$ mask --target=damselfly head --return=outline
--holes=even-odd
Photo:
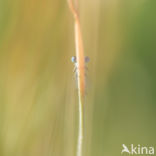
[[[72,56],[74,57],[71,57],[71,61],[74,63],[78,62],[77,61],[77,60],[76,56]],[[84,60],[86,64],[87,63],[91,60],[90,59],[87,55]]]

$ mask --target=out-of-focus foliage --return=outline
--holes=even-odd
[[[68,8],[66,1],[60,0],[16,0],[12,1],[8,0],[1,0],[0,3],[0,156],[74,156],[76,152],[78,110],[77,93],[73,71],[73,65],[70,61],[70,57],[75,54],[74,43],[73,18]],[[119,0],[109,0],[81,1],[79,6],[85,53],[90,57],[91,61],[88,65],[89,70],[87,75],[88,83],[86,96],[85,115],[85,123],[84,156],[120,156],[123,143],[127,145],[131,144],[149,146],[156,146],[156,127],[155,123],[156,99],[156,72],[155,68],[156,64],[156,21],[155,17],[156,11],[156,2],[153,0],[131,0],[127,1]]]

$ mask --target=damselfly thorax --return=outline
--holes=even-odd
[[[71,60],[74,64],[75,68],[74,66],[74,71],[73,72],[75,73],[76,79],[76,84],[78,84],[77,80],[78,81],[79,72],[80,74],[79,70],[83,70],[85,72],[83,74],[85,75],[83,76],[85,79],[85,89],[86,87],[86,79],[88,68],[87,69],[87,64],[90,60],[90,59],[87,55],[84,59],[84,67],[79,67],[78,65],[76,56],[73,56],[71,59]],[[85,69],[82,69],[83,68]]]

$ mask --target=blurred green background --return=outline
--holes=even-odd
[[[71,56],[75,55],[74,41],[73,18],[67,4],[66,0],[1,0],[0,3],[0,156],[75,156],[77,139],[78,111],[77,93],[73,71],[73,65],[70,61]],[[121,156],[122,144],[131,145],[156,146],[156,69],[156,4],[155,0],[87,0],[81,1],[79,6],[85,53],[91,60],[88,65],[89,71],[87,75],[88,82],[86,103],[84,107],[85,111],[85,121],[84,156]]]

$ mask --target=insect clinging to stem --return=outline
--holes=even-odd
[[[74,67],[74,70],[73,71],[75,74],[76,75],[76,81],[78,77],[78,63],[77,63],[77,59],[76,56],[71,57],[71,62],[73,62],[75,67]],[[84,70],[85,72],[84,74],[85,74],[85,77],[87,74],[86,74],[86,71],[88,71],[88,68],[86,65],[90,61],[90,58],[87,56],[84,59],[85,66],[84,67],[85,69]],[[85,83],[86,83],[86,82]],[[86,84],[85,84],[86,85]]]

